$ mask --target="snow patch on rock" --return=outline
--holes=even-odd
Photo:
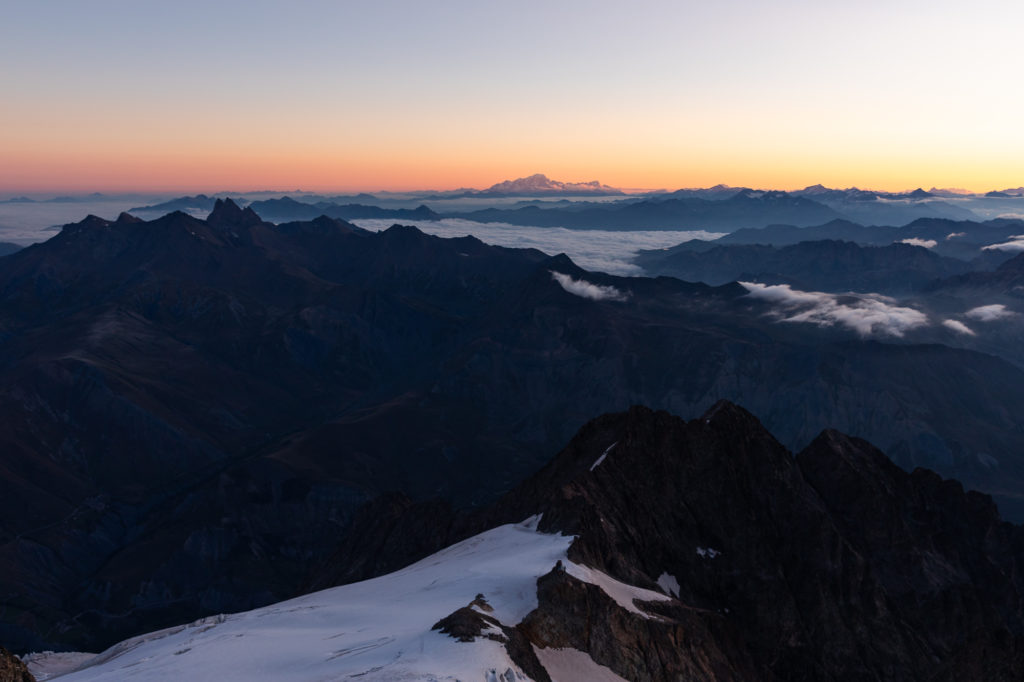
[[[590,466],[590,471],[594,471],[605,459],[612,449],[617,445],[617,441],[606,448],[596,461]]]
[[[677,598],[679,597],[680,587],[678,581],[675,577],[666,572],[661,574],[657,580],[658,585],[665,591],[665,593]]]
[[[585,652],[570,648],[546,648],[542,649],[534,646],[535,654],[554,682],[627,682],[610,669],[597,663]]]
[[[568,574],[582,581],[598,586],[621,607],[630,612],[649,619],[656,617],[640,609],[634,602],[670,601],[672,598],[662,593],[630,585],[617,580],[598,570],[570,562],[565,560],[564,565]]]

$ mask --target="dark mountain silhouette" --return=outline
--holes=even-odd
[[[367,202],[376,202],[380,200],[376,195],[364,192],[352,195],[334,195],[325,197],[321,200],[337,204],[364,204]]]
[[[129,209],[128,213],[168,213],[176,211],[189,212],[208,212],[212,210],[217,199],[216,197],[203,194],[192,196],[179,197],[167,201],[152,205],[136,207]]]
[[[907,239],[935,241],[932,250],[939,255],[969,260],[990,255],[983,251],[984,246],[1005,242],[1014,235],[1024,233],[1024,221],[1017,219],[999,219],[981,222],[926,218],[920,218],[902,226],[884,225],[863,225],[845,220],[835,220],[822,224],[804,227],[793,225],[774,224],[759,228],[739,229],[712,242],[695,240],[679,247],[703,251],[716,245],[751,244],[790,246],[801,242],[827,240],[846,241],[872,246],[884,246]]]
[[[573,646],[629,679],[896,679],[1018,679],[1024,672],[1024,585],[1019,574],[1024,557],[1021,528],[1001,522],[991,500],[923,469],[905,473],[865,441],[826,430],[794,459],[747,411],[722,402],[691,423],[640,408],[592,422],[549,466],[503,502],[509,509],[543,512],[540,529],[577,534],[568,557],[633,585],[656,589],[660,577],[672,576],[675,604],[651,603],[647,611],[668,621],[659,623],[617,610],[585,584],[557,570],[538,581],[539,606],[520,627],[536,646]],[[676,632],[685,632],[689,646],[679,646]]]
[[[23,247],[19,245],[11,243],[5,242],[0,242],[0,257],[8,255],[16,252],[22,249]]]
[[[251,202],[250,207],[265,220],[272,222],[281,222],[311,220],[321,215],[344,220],[379,218],[402,220],[436,220],[441,217],[423,204],[415,209],[391,209],[359,204],[340,204],[322,201],[313,204],[297,201],[289,197],[283,197],[279,199],[273,199]]]
[[[208,614],[241,610],[287,597],[350,531],[356,509],[386,491],[396,491],[416,500],[439,498],[458,508],[485,505],[535,471],[591,416],[641,403],[692,415],[718,398],[740,400],[758,411],[786,445],[800,448],[827,425],[872,438],[905,467],[923,463],[996,495],[1003,510],[1020,515],[1024,443],[1017,417],[1024,408],[1024,372],[998,358],[937,345],[890,344],[859,339],[840,329],[776,323],[769,303],[750,298],[740,285],[713,287],[666,278],[624,278],[582,271],[566,257],[489,246],[473,238],[440,239],[400,225],[375,234],[331,218],[272,225],[230,201],[217,201],[206,221],[178,212],[146,223],[123,213],[115,222],[92,216],[0,261],[0,468],[6,488],[0,499],[0,640],[17,649],[98,648],[128,635]]]
[[[937,292],[979,295],[987,295],[989,300],[1007,297],[1018,299],[1024,298],[1024,253],[1017,253],[992,271],[978,271],[950,277],[932,284],[931,290]]]
[[[852,242],[822,240],[781,247],[758,245],[724,245],[698,251],[683,246],[666,249],[642,251],[634,261],[652,275],[667,275],[690,281],[699,281],[718,286],[733,281],[754,281],[772,284],[786,283],[803,290],[835,292],[852,291],[903,294],[918,290],[938,279],[968,272],[972,267],[964,261],[940,256],[924,248],[900,243],[877,247],[858,245]]]

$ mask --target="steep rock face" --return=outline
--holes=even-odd
[[[0,646],[0,682],[36,682],[36,678],[30,673],[23,662],[4,648]]]
[[[638,615],[623,608],[598,586],[576,579],[558,567],[538,580],[538,606],[517,628],[533,644],[544,648],[575,649],[586,653],[597,663],[613,670],[626,679],[641,682],[657,680],[731,680],[756,679],[757,673],[749,657],[721,616],[712,612],[691,608],[677,602],[650,608],[651,616]]]
[[[985,673],[989,679],[1018,679],[1022,675],[1020,643],[1024,627],[1024,535],[1021,528],[1000,521],[991,499],[922,469],[907,474],[866,442],[827,430],[794,459],[748,412],[723,402],[693,422],[641,408],[591,421],[551,464],[498,504],[485,523],[542,510],[540,529],[576,534],[568,558],[631,585],[666,591],[676,600],[647,607],[648,619],[618,609],[597,589],[556,570],[538,582],[539,606],[519,627],[537,647],[576,647],[627,679],[927,680]]]

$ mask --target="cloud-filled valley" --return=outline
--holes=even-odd
[[[489,244],[517,248],[535,248],[553,256],[563,252],[584,269],[619,275],[638,275],[643,273],[642,269],[630,261],[639,250],[666,248],[691,239],[711,240],[720,237],[722,233],[702,231],[634,231],[576,230],[546,227],[530,227],[497,223],[481,223],[460,219],[446,219],[439,221],[415,222],[416,227],[429,234],[444,237],[458,237],[472,235]],[[367,229],[384,230],[396,221],[389,219],[352,220],[352,222]]]

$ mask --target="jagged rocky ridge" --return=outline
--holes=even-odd
[[[316,563],[363,532],[355,510],[385,491],[396,491],[415,501],[437,498],[436,510],[486,505],[537,469],[591,416],[640,402],[692,416],[719,397],[740,400],[757,411],[788,446],[801,447],[828,424],[872,438],[908,468],[923,462],[995,494],[1009,510],[1022,489],[1024,440],[1016,417],[1024,407],[1024,372],[995,358],[940,346],[865,342],[840,331],[779,325],[741,286],[710,287],[671,279],[621,278],[582,271],[566,257],[491,247],[471,238],[443,240],[400,225],[376,234],[327,218],[272,226],[229,201],[220,201],[207,221],[176,212],[155,221],[90,219],[65,227],[59,236],[0,260],[0,468],[6,487],[0,502],[0,640],[18,651],[59,647],[96,650],[126,636],[210,614],[254,608],[296,594]],[[424,544],[430,529],[395,540],[393,559],[359,566],[363,576],[400,566]],[[623,295],[594,301],[571,292],[551,276],[555,271],[586,291],[618,291]]]

